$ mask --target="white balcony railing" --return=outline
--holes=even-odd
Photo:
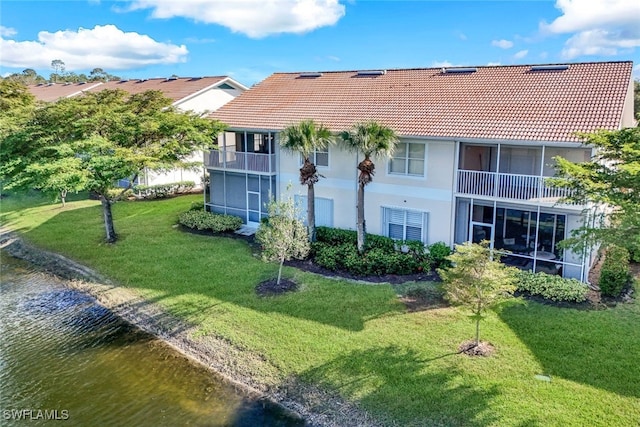
[[[268,173],[275,173],[276,169],[275,154],[251,153],[231,151],[226,151],[212,150],[205,153],[205,166],[213,168],[259,172]]]
[[[566,197],[570,194],[570,189],[552,186],[549,182],[550,177],[502,173],[466,170],[458,170],[457,183],[457,192],[463,194],[483,196],[507,199],[526,200],[556,201],[561,198]]]

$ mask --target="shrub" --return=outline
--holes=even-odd
[[[452,253],[451,249],[446,243],[442,242],[437,242],[429,246],[428,251],[431,264],[434,269],[441,268],[447,268],[451,266],[451,264],[447,257]]]
[[[115,188],[107,190],[107,195],[110,200],[115,200],[113,199],[118,198],[118,200],[124,200],[133,195],[133,191],[131,189],[127,189],[123,194],[123,188]]]
[[[599,281],[599,285],[602,295],[614,297],[620,295],[625,286],[629,283],[631,277],[629,265],[629,251],[625,248],[617,246],[611,246],[606,250],[605,259],[602,265],[600,277]]]
[[[586,300],[588,291],[587,285],[575,279],[567,279],[557,275],[551,275],[541,272],[535,273],[531,271],[519,271],[517,287],[519,291],[526,292],[532,295],[537,295],[553,301],[582,302]]]
[[[234,231],[240,228],[242,224],[242,220],[238,217],[230,215],[216,214],[204,211],[205,210],[190,210],[179,215],[179,223],[189,228],[200,230],[211,230],[214,232],[225,232]]]
[[[340,245],[346,243],[350,243],[357,244],[357,235],[356,231],[321,226],[316,228],[316,240],[319,242],[323,242],[329,244],[336,245]]]

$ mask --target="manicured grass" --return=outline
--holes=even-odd
[[[640,418],[640,371],[637,367],[640,345],[640,306],[634,303],[598,311],[563,309],[531,302],[513,302],[482,323],[481,337],[497,346],[497,353],[489,358],[474,358],[453,354],[460,342],[473,336],[473,325],[465,313],[453,308],[439,308],[408,314],[390,286],[360,284],[330,279],[288,268],[285,274],[302,284],[299,292],[261,299],[253,289],[261,281],[276,275],[277,265],[263,263],[244,241],[187,234],[175,227],[177,215],[203,196],[186,196],[168,200],[118,203],[114,207],[116,230],[121,239],[114,245],[103,244],[100,207],[89,201],[72,202],[65,209],[46,205],[28,207],[29,200],[11,202],[9,198],[2,201],[1,222],[18,229],[34,244],[62,253],[103,273],[121,285],[132,288],[197,327],[199,338],[215,334],[276,366],[279,374],[270,374],[276,382],[292,377],[326,386],[355,401],[386,423],[395,425],[544,426],[635,426]],[[551,375],[550,383],[535,379],[536,374]]]

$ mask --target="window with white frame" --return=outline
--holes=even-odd
[[[315,220],[316,226],[322,226],[333,227],[333,199],[319,197],[315,197],[314,207],[315,205]],[[304,195],[294,195],[294,201],[299,212],[301,221],[307,226],[307,217],[308,197]]]
[[[426,147],[424,143],[404,142],[399,142],[396,146],[393,156],[389,163],[389,173],[413,176],[424,176],[425,172],[425,157]]]
[[[425,242],[428,217],[428,213],[421,211],[396,208],[383,207],[383,229],[384,235],[393,239],[404,240],[417,240]]]
[[[309,158],[311,162],[320,167],[328,167],[329,163],[329,151],[328,147],[323,149],[316,149],[311,154]],[[300,164],[303,164],[304,159],[301,155],[300,160]]]

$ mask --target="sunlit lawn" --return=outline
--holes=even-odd
[[[598,311],[562,309],[531,302],[516,302],[493,314],[482,324],[481,337],[497,346],[497,353],[488,359],[454,355],[458,344],[473,335],[473,326],[466,314],[454,308],[441,308],[408,314],[390,286],[361,284],[325,278],[288,268],[285,273],[301,284],[299,292],[261,299],[253,289],[261,281],[276,275],[277,266],[261,262],[246,241],[184,233],[175,226],[178,215],[202,195],[147,202],[120,202],[113,207],[119,241],[114,246],[102,243],[103,228],[100,208],[95,201],[74,201],[63,209],[58,205],[37,204],[35,198],[3,198],[1,222],[19,230],[34,244],[64,254],[105,274],[121,285],[136,290],[197,327],[197,336],[216,335],[277,367],[273,382],[292,377],[326,386],[355,401],[388,424],[407,425],[538,426],[635,426],[640,419],[640,310],[636,302]],[[551,382],[536,380],[537,373],[551,376]]]

